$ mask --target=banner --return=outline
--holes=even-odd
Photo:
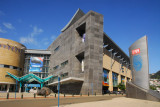
[[[30,65],[29,72],[42,72],[43,62],[43,57],[31,57],[30,60]]]

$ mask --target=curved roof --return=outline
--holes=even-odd
[[[61,31],[62,32],[63,32],[67,29],[72,25],[83,16],[86,14],[80,9],[78,9],[74,15],[68,23]]]

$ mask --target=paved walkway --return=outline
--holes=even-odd
[[[160,102],[151,101],[136,99],[129,98],[123,97],[116,97],[118,98],[113,98],[112,100],[96,101],[92,102],[78,103],[76,104],[62,105],[59,107],[160,107]],[[57,107],[55,106],[50,106],[53,107]]]

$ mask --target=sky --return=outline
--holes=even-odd
[[[70,20],[79,7],[85,14],[91,10],[103,14],[104,18],[104,32],[129,56],[129,52],[128,48],[137,40],[147,34],[148,40],[149,64],[149,72],[154,73],[160,70],[160,37],[160,0],[0,0],[0,38],[4,38],[13,40],[21,43],[25,45],[29,49],[47,49],[50,44],[60,35],[62,29]]]

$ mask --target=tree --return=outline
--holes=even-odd
[[[124,91],[126,88],[124,84],[120,83],[119,83],[118,87],[119,89]]]
[[[155,90],[156,90],[156,86],[150,85],[150,89]]]

